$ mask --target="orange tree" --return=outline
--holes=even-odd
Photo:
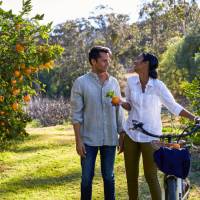
[[[62,54],[63,48],[58,45],[49,45],[48,42],[49,33],[51,32],[51,23],[44,25],[40,25],[39,22],[43,17],[43,15],[37,15],[30,19],[25,17],[31,10],[31,0],[24,0],[23,2],[22,11],[17,15],[13,14],[12,10],[6,11],[0,7],[0,74],[0,144],[9,139],[27,135],[25,129],[26,123],[30,120],[24,110],[25,106],[30,100],[32,95],[37,94],[33,86],[37,84],[41,85],[37,78],[38,72],[42,70],[48,70],[54,66],[54,60],[58,58]],[[0,1],[0,5],[2,5],[2,1]]]

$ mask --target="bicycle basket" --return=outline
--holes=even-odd
[[[173,149],[166,147],[160,147],[159,149],[154,152],[154,160],[159,170],[166,174],[167,175],[173,175],[179,178],[185,179],[188,175],[190,167],[190,160],[191,156],[188,150],[184,148],[180,149]]]

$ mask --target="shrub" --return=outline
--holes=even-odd
[[[190,110],[191,110],[198,116],[200,116],[200,71],[199,71],[196,77],[191,83],[187,82],[183,82],[181,86],[186,97],[189,99],[190,103]],[[193,137],[194,142],[200,144],[200,134],[197,134],[197,135]],[[184,123],[189,123],[186,121],[184,121]]]
[[[0,74],[0,143],[12,138],[27,135],[25,130],[26,124],[30,119],[28,115],[24,112],[23,107],[29,103],[32,95],[37,94],[33,87],[34,84],[41,85],[37,78],[39,70],[48,70],[53,67],[55,58],[56,60],[61,54],[63,50],[59,45],[48,45],[48,39],[51,28],[51,23],[44,25],[39,25],[39,20],[43,19],[43,15],[37,15],[30,19],[25,19],[25,17],[31,10],[31,0],[24,0],[22,10],[19,15],[12,14],[12,10],[4,11],[0,6]],[[3,3],[0,0],[0,5]]]
[[[39,120],[40,124],[43,126],[51,126],[59,124],[62,124],[68,120],[69,120],[70,116],[70,105],[68,101],[63,99],[64,98],[55,99],[51,99],[38,97],[33,99],[32,99],[27,109],[27,112],[28,114],[31,118]]]

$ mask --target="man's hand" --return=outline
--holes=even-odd
[[[80,155],[82,157],[86,157],[86,152],[84,143],[82,141],[80,133],[80,127],[81,127],[80,123],[76,123],[74,124],[73,125],[73,126],[75,134],[76,146],[76,150],[79,156]]]
[[[124,150],[124,140],[125,132],[121,132],[120,135],[119,140],[118,153],[119,154],[123,152]]]
[[[83,140],[79,140],[77,141],[76,142],[76,150],[79,156],[80,155],[82,157],[86,157],[86,153],[85,146],[82,141]]]

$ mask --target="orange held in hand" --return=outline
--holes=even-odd
[[[106,93],[106,97],[108,97],[112,98],[111,103],[116,106],[120,104],[121,101],[119,96],[116,96],[114,91],[112,91],[114,90],[110,91]]]
[[[112,99],[111,103],[115,105],[119,105],[121,101],[119,97],[117,96],[113,96]]]

